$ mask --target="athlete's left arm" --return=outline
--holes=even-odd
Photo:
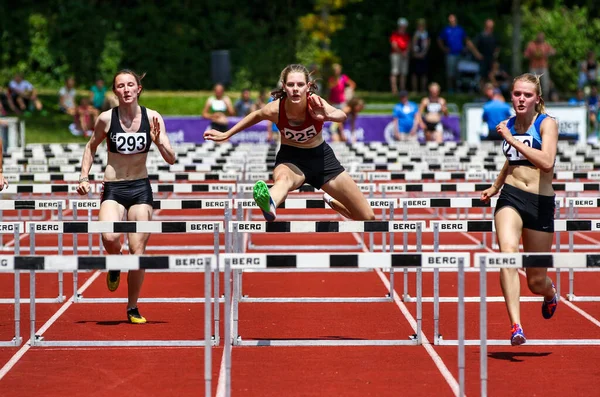
[[[151,138],[157,147],[164,160],[171,165],[175,163],[177,159],[176,153],[171,146],[166,130],[164,121],[161,115],[155,111],[149,111],[148,115],[151,127],[151,133],[150,131]]]
[[[542,123],[540,127],[540,135],[542,139],[542,146],[541,150],[537,150],[522,142],[516,139],[508,132],[511,137],[507,142],[526,157],[532,164],[544,172],[551,172],[554,166],[557,151],[558,133],[558,126],[555,119],[547,117]],[[508,130],[504,124],[504,129]]]
[[[335,108],[322,98],[316,95],[312,95],[308,98],[310,98],[312,110],[316,110],[318,107],[322,106],[324,110],[325,116],[325,121],[340,122],[345,122],[347,118],[346,114],[343,110]]]

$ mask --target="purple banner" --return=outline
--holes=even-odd
[[[172,143],[180,143],[184,142],[197,143],[204,143],[203,132],[210,128],[210,121],[201,117],[185,116],[164,117],[166,129]],[[393,117],[389,115],[359,115],[355,123],[354,135],[357,141],[368,142],[386,142],[390,143],[394,141]],[[265,143],[267,123],[263,121],[233,136],[229,141],[233,143]],[[441,118],[444,129],[444,141],[460,141],[460,119],[457,114]],[[330,122],[324,124],[322,133],[326,141],[330,141]],[[242,118],[230,117],[229,122],[230,128]],[[419,141],[424,142],[423,131],[418,132]],[[346,129],[349,129],[349,123],[346,123]],[[349,137],[348,131],[345,136]]]

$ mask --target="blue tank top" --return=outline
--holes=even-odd
[[[118,107],[112,108],[111,122],[109,130],[107,133],[107,147],[109,152],[123,154],[131,154],[146,153],[149,151],[152,141],[150,135],[150,123],[145,106],[140,106],[142,115],[139,129],[135,133],[125,132],[120,124]]]
[[[516,118],[516,115],[510,118],[507,123],[507,127],[514,138],[535,149],[541,150],[542,146],[542,139],[540,134],[541,124],[546,117],[549,117],[545,114],[539,114],[536,119],[533,125],[523,134],[517,133],[514,127]],[[525,156],[505,141],[502,142],[502,150],[508,161],[510,166],[521,165],[534,166]]]

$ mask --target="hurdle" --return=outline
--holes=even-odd
[[[465,345],[480,345],[480,379],[481,383],[480,396],[487,397],[488,369],[487,345],[511,345],[509,340],[487,340],[487,323],[486,288],[487,280],[485,275],[488,268],[526,268],[533,267],[538,268],[542,267],[551,268],[595,268],[600,266],[600,254],[572,253],[499,254],[498,254],[476,253],[474,263],[479,265],[480,271],[480,295],[481,299],[480,310],[480,340],[462,340]],[[549,341],[528,339],[526,345],[578,345],[595,346],[600,345],[600,339],[566,339]]]
[[[354,254],[302,253],[293,254],[222,254],[219,258],[220,266],[230,266],[234,272],[256,271],[281,268],[299,271],[316,271],[325,269],[360,268],[372,269],[379,268],[384,269],[444,267],[450,264],[459,268],[458,276],[459,298],[464,291],[464,267],[469,265],[470,253],[399,253],[358,253]],[[235,323],[237,319],[235,315],[235,306],[236,296],[234,291],[232,298],[234,305],[234,323],[232,328],[226,327],[224,331],[226,340],[230,339],[234,345],[245,346],[388,346],[421,344],[423,335],[421,327],[421,307],[417,304],[417,324],[416,335],[412,336],[407,340],[345,340],[341,339],[331,340],[325,339],[303,340],[268,340],[244,341],[236,332]],[[458,344],[459,379],[459,395],[464,395],[465,385],[465,344]],[[225,378],[230,380],[231,368],[231,345],[225,343]],[[458,333],[464,332],[464,308],[458,312]],[[226,295],[226,303],[230,296]]]
[[[63,209],[66,205],[66,200],[0,200],[0,213],[4,210],[51,210],[56,209],[58,220],[62,221],[63,213]],[[58,272],[58,294],[56,298],[39,298],[37,303],[60,303],[64,301],[65,297],[63,293],[63,285],[64,285],[62,272]],[[0,304],[11,304],[15,302],[15,299],[0,298]],[[58,247],[59,254],[62,254],[62,235],[58,235],[59,241]],[[14,241],[16,246],[19,240],[20,234],[15,229],[15,234]],[[19,274],[15,272],[15,286],[18,281]],[[21,303],[28,303],[28,299],[21,299]],[[23,231],[25,230],[21,227]]]
[[[120,222],[90,221],[52,222],[25,222],[25,230],[29,230],[30,238],[30,255],[35,254],[35,237],[39,234],[60,234],[95,233],[176,233],[213,234],[214,244],[214,257],[219,256],[219,234],[224,231],[223,222],[188,222],[140,221],[134,222],[128,221]],[[126,303],[127,299],[115,298],[85,298],[77,294],[77,268],[73,272],[74,293],[73,298],[73,303]],[[218,295],[219,291],[218,269],[215,273],[215,298],[210,298],[209,302],[214,303],[215,307],[214,316],[214,343],[219,344],[219,327],[220,319],[218,306],[221,301]],[[205,298],[140,298],[139,303],[206,303]],[[29,281],[35,290],[35,272],[33,272]],[[131,255],[117,255],[122,258],[135,257]],[[229,270],[225,269],[227,278]],[[74,246],[75,255],[78,251]]]
[[[22,343],[22,339],[20,327],[20,276],[19,272],[15,272],[14,279],[14,299],[1,299],[0,303],[14,304],[14,337],[9,341],[0,341],[0,347],[19,347]],[[14,252],[19,255],[20,249],[19,236],[24,225],[21,223],[0,222],[0,235],[5,234],[13,234],[15,242]],[[0,272],[3,268],[8,267],[8,263],[1,259],[0,260]]]
[[[243,233],[328,233],[335,232],[350,233],[379,232],[392,233],[396,231],[408,231],[416,234],[419,242],[421,237],[421,230],[424,225],[424,221],[412,221],[408,222],[394,221],[371,221],[317,222],[308,221],[286,222],[270,222],[234,221],[228,225],[234,236]],[[312,298],[298,297],[280,298],[282,297],[265,298],[261,297],[253,298],[243,295],[242,288],[242,277],[243,273],[233,270],[233,343],[238,344],[244,344],[238,333],[238,308],[240,302],[285,303],[315,302],[338,303],[349,303],[390,302],[394,300],[391,294],[385,297],[354,297],[350,298],[316,297]],[[372,267],[351,266],[347,269],[338,269],[339,265],[332,268],[325,266],[320,266],[315,271],[372,271]],[[280,269],[275,268],[264,270],[274,272],[306,271],[302,267],[298,269]],[[421,319],[421,301],[417,299],[417,318]],[[393,268],[382,266],[390,271],[390,283],[393,287]],[[421,343],[420,340],[413,340],[420,335],[417,333],[409,343]],[[393,252],[393,239],[391,238],[390,252]],[[418,287],[416,295],[420,296],[421,291]],[[420,268],[417,272],[417,277],[421,275]],[[242,248],[238,246],[236,250],[240,252]],[[351,257],[357,254],[347,254]],[[283,253],[280,257],[287,257]],[[304,342],[298,342],[300,346]]]
[[[145,269],[149,270],[179,272],[204,272],[205,301],[209,302],[211,298],[211,269],[218,263],[216,255],[206,255],[189,257],[181,256],[129,256],[111,255],[102,257],[86,256],[17,256],[1,255],[0,260],[0,272],[10,272],[29,271],[33,274],[40,272],[117,270],[124,271]],[[203,346],[205,362],[205,396],[211,396],[212,368],[212,353],[213,337],[211,333],[211,304],[204,305],[204,340],[167,340],[115,341],[45,341],[43,337],[36,334],[35,317],[35,284],[32,282],[30,293],[31,308],[30,317],[31,328],[29,345],[37,347],[94,347],[109,346],[113,347],[124,346]]]

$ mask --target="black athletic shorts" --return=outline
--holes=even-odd
[[[506,206],[512,207],[518,212],[522,219],[523,223],[523,228],[551,233],[554,232],[555,196],[543,196],[521,190],[511,185],[505,184],[502,189],[495,208],[495,212]]]
[[[144,178],[144,179],[108,182],[103,182],[103,191],[101,201],[112,200],[124,206],[127,210],[132,206],[138,204],[147,204],[151,206],[153,205],[153,195],[149,178]]]
[[[296,166],[302,171],[305,176],[305,181],[317,189],[319,189],[330,180],[345,171],[344,167],[339,162],[330,146],[325,141],[322,144],[314,148],[305,149],[287,145],[282,145],[276,157],[275,166],[284,163],[290,163]]]

